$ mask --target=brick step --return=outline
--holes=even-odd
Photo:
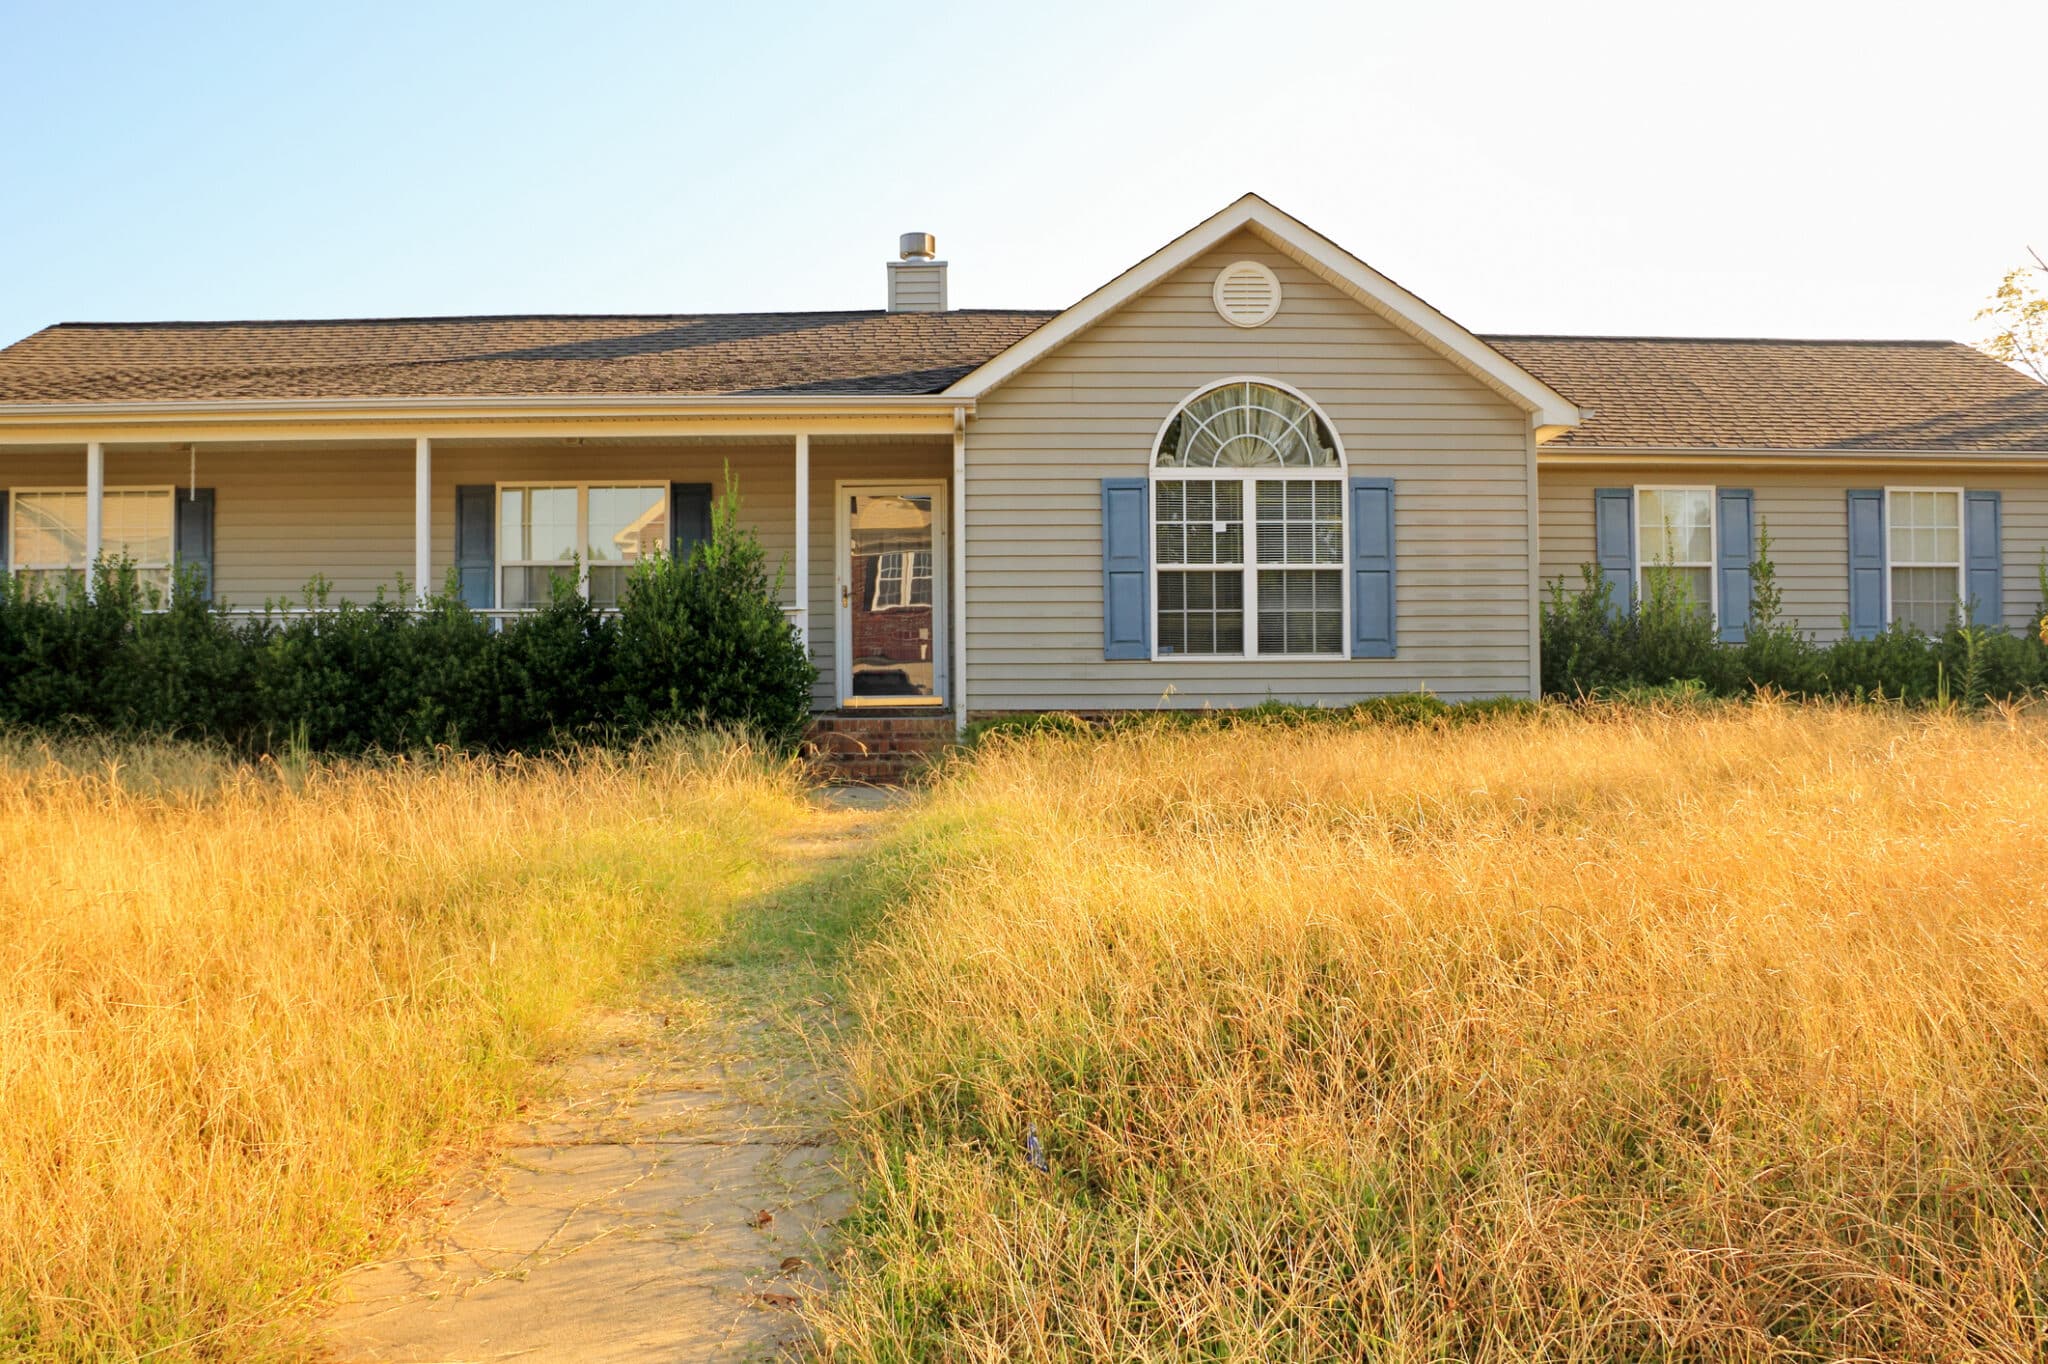
[[[951,714],[838,712],[813,718],[804,743],[805,754],[826,780],[888,785],[903,784],[954,741],[955,727]]]

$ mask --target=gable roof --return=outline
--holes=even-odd
[[[1578,424],[1582,416],[1574,403],[1421,299],[1258,195],[1248,193],[1142,260],[945,390],[950,394],[978,398],[1238,232],[1247,230],[1439,353],[1531,414],[1539,428],[1564,429]]]
[[[1548,450],[2048,452],[2048,388],[1958,342],[1474,335],[1256,195],[1247,195],[1066,310],[853,311],[632,315],[532,315],[290,321],[57,324],[0,351],[0,404],[13,420],[40,422],[100,405],[434,399],[645,398],[906,400],[941,395],[970,398],[987,391],[1232,233],[1246,229],[1383,314],[1550,423]]]
[[[2048,452],[2048,388],[1964,344],[1947,341],[1856,341],[1499,335],[1486,340],[1592,411],[1586,423],[1550,442],[1548,448],[1835,450],[1926,452],[2025,450]]]
[[[934,313],[836,312],[618,316],[519,316],[255,322],[71,323],[52,326],[0,351],[0,403],[549,395],[914,395],[935,393],[1055,315],[1047,311],[960,310]]]

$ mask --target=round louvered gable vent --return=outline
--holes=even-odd
[[[1213,300],[1220,317],[1234,325],[1248,328],[1262,325],[1276,314],[1281,302],[1281,286],[1273,271],[1256,261],[1241,261],[1225,267],[1218,275],[1213,290]]]

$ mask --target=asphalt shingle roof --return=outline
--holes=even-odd
[[[940,391],[1057,315],[1044,310],[957,310],[937,313],[840,312],[605,316],[554,315],[314,321],[60,324],[0,350],[0,404],[118,400],[561,395],[917,395]],[[1554,443],[1559,447],[1913,451],[2048,450],[2048,389],[1960,343],[1933,341],[1821,341],[1499,335],[1480,338],[1595,416]]]
[[[1823,341],[1535,336],[1489,336],[1481,338],[1595,416],[1551,443],[1563,447],[1925,450],[2048,450],[2048,388],[1960,343],[1941,341]]]
[[[406,396],[924,394],[940,391],[1056,314],[1045,311],[958,310],[938,313],[833,312],[641,316],[522,316],[211,323],[59,324],[0,351],[0,402]]]

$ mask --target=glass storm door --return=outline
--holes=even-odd
[[[943,704],[945,688],[944,610],[945,516],[943,485],[841,485],[839,492],[837,658],[842,705],[908,705]]]

